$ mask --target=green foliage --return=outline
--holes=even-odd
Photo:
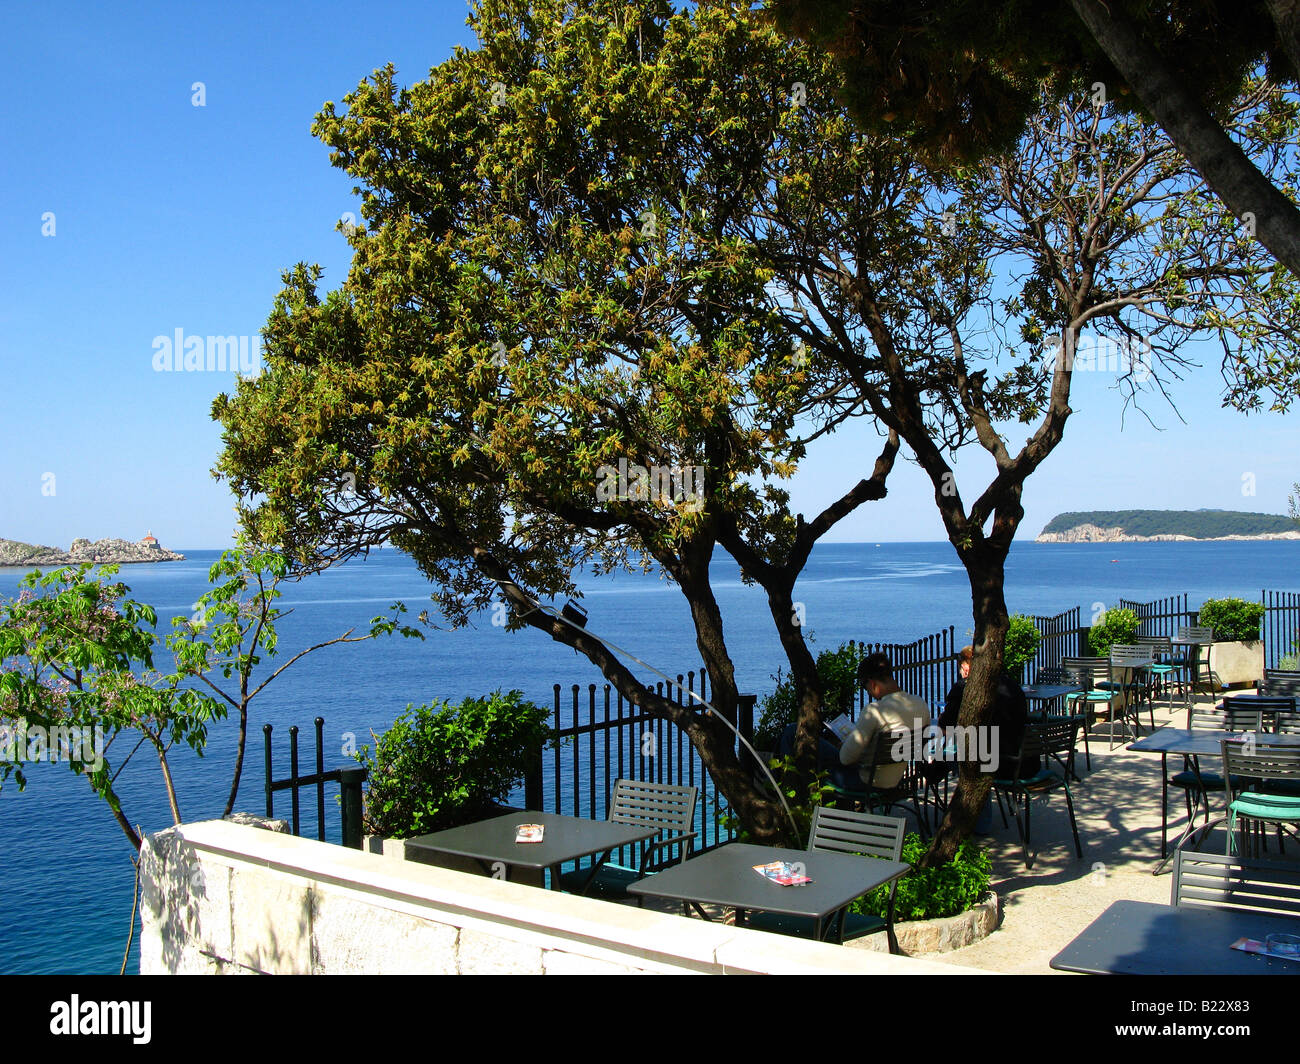
[[[1291,519],[1282,515],[1214,510],[1187,511],[1126,510],[1120,511],[1069,512],[1057,515],[1043,527],[1043,533],[1061,533],[1089,523],[1101,528],[1119,528],[1124,534],[1145,536],[1168,535],[1182,535],[1197,539],[1217,538],[1232,535],[1257,535],[1294,531]]]
[[[1198,617],[1199,625],[1214,628],[1216,641],[1253,641],[1260,639],[1260,624],[1266,611],[1261,603],[1251,602],[1238,598],[1226,598],[1215,600],[1208,600],[1202,605]]]
[[[1089,642],[1093,655],[1099,657],[1108,657],[1112,645],[1132,644],[1137,635],[1140,619],[1134,610],[1116,608],[1107,610],[1099,622],[1093,625],[1089,632]]]
[[[822,770],[815,770],[806,788],[800,786],[793,756],[769,759],[768,764],[786,799],[793,822],[794,835],[787,838],[792,848],[804,848],[809,838],[814,807],[829,804],[835,799],[835,789],[829,781],[829,774]],[[736,831],[736,841],[744,842],[756,841],[737,816],[727,810],[719,812],[718,821],[722,828]],[[783,822],[789,827],[788,820],[783,811]]]
[[[73,756],[59,756],[75,773],[85,774],[96,793],[107,803],[125,836],[137,847],[140,841],[113,782],[138,750],[151,751],[158,761],[174,822],[182,819],[168,754],[179,745],[202,757],[209,723],[236,709],[240,722],[239,746],[226,812],[238,789],[248,705],[266,686],[301,658],[321,647],[395,632],[423,638],[419,631],[399,623],[402,603],[394,604],[392,616],[373,618],[369,634],[353,637],[352,632],[301,651],[255,682],[257,668],[277,653],[276,621],[288,613],[275,607],[279,584],[291,575],[288,560],[278,552],[245,547],[224,553],[208,574],[212,589],[199,599],[192,616],[174,618],[166,642],[174,667],[166,673],[155,667],[157,613],[154,608],[128,598],[130,587],[112,581],[117,565],[68,567],[45,574],[35,570],[21,580],[19,597],[0,604],[0,784],[12,777],[24,790],[27,763],[53,754],[55,744],[14,741],[33,734],[85,737],[68,745]],[[111,764],[107,756],[110,746],[121,758]]]
[[[110,580],[119,571],[117,565],[105,565],[92,577],[90,563],[42,574],[38,569],[22,578],[19,598],[5,601],[0,614],[0,725],[6,741],[0,743],[0,783],[12,776],[22,791],[26,782],[24,767],[31,761],[58,756],[74,773],[86,775],[94,791],[110,806],[130,839],[139,843],[125,818],[113,781],[138,747],[151,748],[161,762],[174,810],[175,798],[165,761],[168,750],[178,743],[201,755],[206,742],[208,721],[225,716],[225,705],[206,692],[181,686],[183,671],[164,674],[154,668],[156,610],[129,597],[130,587]],[[20,739],[38,729],[48,735],[76,733],[85,738],[61,752],[54,743],[32,745]],[[139,740],[120,744],[128,752],[114,767],[105,754],[119,734],[135,732]]]
[[[902,922],[958,915],[978,903],[988,891],[992,865],[989,855],[969,838],[962,843],[953,862],[924,870],[917,867],[927,848],[917,833],[910,833],[905,837],[902,860],[912,866],[912,871],[899,881],[895,902],[895,921]],[[887,911],[888,887],[882,887],[859,899],[851,907],[851,911],[884,917]]]
[[[484,698],[467,698],[455,706],[445,702],[409,707],[382,736],[374,736],[375,747],[364,746],[354,757],[369,770],[364,816],[367,833],[390,838],[408,838],[484,818],[522,781],[531,758],[538,757],[552,739],[547,710],[525,700],[517,689],[503,695],[499,690]]]
[[[1017,613],[1009,618],[1009,626],[1004,647],[1004,667],[1014,675],[1018,674],[1023,665],[1034,658],[1042,636],[1031,618]]]
[[[856,643],[846,642],[836,649],[823,651],[817,656],[816,665],[825,695],[823,719],[830,719],[842,713],[852,711],[857,690],[857,669],[864,655]],[[762,699],[760,715],[756,724],[753,741],[756,749],[773,751],[784,728],[798,719],[798,709],[792,676],[784,676],[780,669],[773,678],[777,682],[776,688]]]

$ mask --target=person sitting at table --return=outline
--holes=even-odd
[[[1015,759],[1019,755],[1028,715],[1028,704],[1020,684],[1004,669],[999,677],[989,721],[990,725],[997,728],[1000,774],[1008,774]],[[966,683],[970,673],[973,660],[973,646],[967,645],[960,650],[958,657],[959,676],[946,695],[944,708],[938,719],[938,724],[946,730],[956,726]],[[991,802],[987,799],[975,825],[975,834],[988,834],[992,826]],[[1021,762],[1019,774],[1021,779],[1031,778],[1040,771],[1039,759],[1035,757]]]
[[[878,652],[865,657],[858,670],[859,684],[866,689],[873,701],[864,707],[853,728],[844,739],[839,750],[839,758],[842,765],[857,764],[860,778],[864,784],[878,790],[890,790],[898,786],[905,772],[907,759],[875,766],[876,748],[878,741],[897,743],[901,737],[898,733],[918,733],[924,731],[930,720],[930,708],[923,700],[901,690],[894,679],[891,661],[886,654]],[[910,751],[915,740],[907,736],[906,747]]]

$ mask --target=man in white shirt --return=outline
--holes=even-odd
[[[931,714],[929,705],[917,697],[902,691],[894,680],[890,659],[883,653],[875,653],[865,658],[859,668],[858,680],[874,701],[865,706],[853,729],[844,739],[839,754],[841,763],[845,765],[858,764],[861,780],[875,789],[890,790],[898,785],[906,769],[906,760],[875,766],[877,742],[883,742],[892,747],[902,737],[894,733],[923,731],[929,724]],[[905,748],[911,750],[914,740],[908,735]]]

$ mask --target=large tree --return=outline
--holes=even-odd
[[[1204,0],[1195,3],[1143,0],[1010,0],[994,4],[979,0],[772,0],[771,7],[782,26],[831,51],[840,61],[846,100],[867,128],[896,131],[934,162],[981,158],[1006,149],[1018,139],[1036,108],[1044,80],[1059,94],[1084,88],[1154,117],[1227,206],[1293,274],[1300,277],[1300,214],[1292,187],[1278,185],[1233,135],[1223,116],[1248,79],[1263,67],[1274,82],[1295,83],[1300,73],[1300,5],[1291,0],[1268,0],[1267,4]]]
[[[346,114],[327,103],[314,128],[358,186],[366,225],[350,234],[356,257],[345,283],[322,298],[317,267],[290,270],[265,331],[268,370],[213,406],[226,431],[219,471],[250,501],[252,530],[312,565],[326,565],[390,540],[417,560],[453,625],[504,596],[515,628],[535,628],[585,654],[629,701],[684,730],[745,825],[759,838],[791,838],[780,809],[740,766],[725,722],[655,694],[592,634],[565,624],[536,603],[577,592],[573,573],[586,564],[660,566],[685,596],[720,718],[737,719],[734,658],[709,581],[709,560],[720,546],[764,589],[800,704],[796,759],[805,774],[812,764],[824,695],[794,607],[795,584],[816,542],[862,504],[882,496],[902,440],[934,482],[936,502],[971,581],[978,653],[961,722],[982,724],[989,711],[1007,623],[1001,570],[1020,519],[1022,486],[1060,439],[1069,410],[1072,362],[1085,328],[1114,339],[1131,358],[1116,376],[1134,386],[1167,381],[1188,334],[1211,325],[1231,344],[1245,314],[1233,300],[1257,278],[1258,256],[1216,236],[1222,213],[1156,130],[1078,104],[1038,116],[1019,151],[998,164],[937,178],[896,138],[863,132],[836,100],[836,71],[825,56],[787,41],[741,6],[716,1],[677,14],[665,3],[491,3],[474,12],[480,47],[458,53],[409,89],[382,69],[347,98]],[[851,418],[868,418],[880,429],[880,451],[850,459],[841,496],[810,520],[792,511],[783,481],[812,447]],[[933,859],[943,859],[969,827],[988,782],[971,765]],[[608,477],[620,463],[703,471],[691,494]],[[963,496],[951,457],[969,442],[985,448],[995,467],[988,485]],[[1240,111],[1246,122],[1272,99],[1264,89]]]

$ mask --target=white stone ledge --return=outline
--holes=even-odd
[[[658,972],[825,974],[988,974],[954,965],[850,949],[580,897],[220,821],[206,821],[168,830],[192,855],[214,886],[224,878],[217,871],[229,867],[231,887],[252,877],[266,880],[243,894],[244,905],[231,904],[234,956],[215,959],[249,966],[250,959],[267,958],[263,971],[381,971],[395,946],[384,939],[409,936],[413,918],[427,926],[422,943],[445,943],[455,956],[434,956],[442,949],[421,950],[425,971]],[[346,953],[323,957],[317,938],[331,926],[365,926],[385,910],[405,916],[386,927],[366,928],[373,952],[351,945]],[[281,949],[266,952],[249,939],[277,931]],[[309,928],[300,924],[302,894],[309,896]],[[172,900],[171,909],[194,907],[188,898]],[[161,959],[164,951],[151,946],[148,956]],[[285,900],[284,913],[266,910]],[[163,844],[159,853],[178,852]]]

